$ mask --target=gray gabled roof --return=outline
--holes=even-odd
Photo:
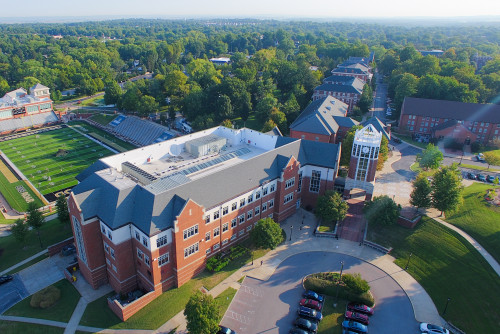
[[[359,74],[363,74],[368,75],[368,72],[363,70],[359,68],[343,67],[339,67],[341,68],[336,68],[331,71],[332,74],[339,73],[348,73]]]
[[[377,131],[381,132],[389,141],[390,139],[390,135],[386,130],[386,126],[379,118],[375,116],[371,118],[366,120],[361,123],[362,126],[365,126],[369,124],[373,125]]]
[[[324,98],[316,100],[310,103],[290,126],[292,130],[319,134],[330,135],[337,132],[339,125],[333,116],[340,116],[345,117],[347,110],[347,105],[333,97],[329,96]]]
[[[325,83],[317,87],[313,90],[317,91],[319,90],[336,92],[347,93],[362,94],[363,89],[364,85],[363,81],[357,78],[353,78],[355,79],[351,82],[347,82],[344,84],[339,84]]]
[[[173,222],[188,200],[192,200],[205,208],[209,209],[226,201],[231,198],[255,188],[259,185],[280,177],[282,170],[292,156],[298,159],[302,165],[310,164],[335,169],[339,152],[339,145],[294,139],[287,141],[283,139],[278,140],[275,148],[269,151],[208,175],[166,190],[162,192],[151,192],[147,187],[130,181],[116,185],[112,182],[106,181],[101,174],[107,171],[93,172],[72,190],[76,200],[82,209],[85,220],[97,216],[111,229],[115,229],[131,223],[145,233],[149,235],[153,235],[173,226]]]
[[[469,103],[453,101],[437,100],[409,97],[405,97],[401,111],[401,115],[412,115],[434,117],[446,119],[451,119],[473,121],[494,123],[495,124],[500,124],[500,105],[494,104],[487,104]]]
[[[359,122],[349,117],[338,116],[334,116],[334,119],[340,127],[350,128],[354,126],[359,124]]]
[[[336,75],[331,75],[323,80],[324,83],[333,82],[341,82],[345,84],[348,84],[353,82],[355,78],[355,77],[350,76]]]

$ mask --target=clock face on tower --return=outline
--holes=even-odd
[[[366,153],[365,154],[369,152],[369,148],[367,147],[363,147],[362,151],[364,152],[362,153]]]

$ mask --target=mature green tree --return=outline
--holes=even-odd
[[[29,231],[28,226],[22,219],[17,219],[11,228],[11,232],[15,239],[22,244],[24,244],[27,237]]]
[[[383,169],[386,159],[387,161],[389,149],[388,148],[388,139],[384,136],[382,136],[380,148],[379,153],[379,157],[377,162],[377,166],[376,170],[380,171],[381,170]]]
[[[360,99],[358,103],[358,106],[362,112],[363,113],[367,113],[371,107],[373,102],[373,93],[370,85],[366,84],[365,83]]]
[[[385,195],[376,197],[371,201],[365,203],[364,212],[367,219],[371,224],[392,225],[396,223],[400,213],[401,209],[401,205],[395,203],[394,200]]]
[[[487,151],[489,152],[484,152],[483,154],[485,161],[488,165],[488,170],[490,166],[490,165],[499,166],[500,166],[500,156],[491,151]]]
[[[405,97],[409,97],[414,96],[417,92],[417,87],[419,79],[415,75],[408,73],[402,74],[402,76],[397,85],[395,89],[395,95],[394,102],[396,106],[396,111],[400,111],[402,105]]]
[[[106,84],[104,96],[104,101],[106,105],[117,104],[117,103],[123,92],[121,88],[116,81],[111,81]]]
[[[329,190],[323,195],[318,197],[317,204],[315,210],[316,216],[326,223],[340,221],[344,219],[347,213],[349,207],[347,203],[343,200],[341,195],[337,191]]]
[[[233,126],[233,125],[230,119],[226,119],[222,121],[220,125],[223,126],[227,127],[228,128],[232,128]]]
[[[343,140],[341,144],[341,152],[340,165],[347,166],[349,165],[350,161],[352,148],[355,132],[357,130],[362,128],[361,124],[356,126],[352,127],[345,135]]]
[[[287,133],[288,129],[286,115],[282,112],[275,108],[271,113],[270,115],[270,119],[276,124],[282,133]]]
[[[446,166],[435,173],[431,184],[432,190],[432,206],[441,211],[441,216],[444,211],[451,211],[458,207],[462,201],[462,191],[463,187],[461,183],[461,175],[459,170],[454,166]]]
[[[214,334],[218,332],[219,314],[220,310],[218,305],[211,295],[202,293],[198,291],[193,295],[191,296],[183,311],[186,318],[188,331],[192,334]]]
[[[264,133],[270,131],[276,127],[277,126],[274,122],[274,121],[270,119],[265,122],[261,131],[262,132]]]
[[[2,96],[3,97],[10,89],[8,82],[4,78],[0,76],[0,96]]]
[[[65,195],[61,193],[58,197],[56,201],[56,207],[59,220],[63,223],[69,223],[70,219],[69,218],[69,212],[67,203]]]
[[[139,104],[137,109],[141,116],[146,116],[153,113],[154,113],[158,111],[159,106],[154,97],[148,95],[144,95],[140,97]]]
[[[435,169],[439,167],[443,159],[443,155],[439,148],[431,143],[427,145],[426,149],[421,152],[422,153],[417,154],[417,161],[420,167],[424,169],[429,169],[427,168]]]
[[[278,101],[276,98],[271,95],[268,95],[262,99],[258,102],[255,109],[256,115],[257,118],[262,121],[266,120],[270,115],[273,110],[277,105]]]
[[[432,203],[431,198],[431,194],[432,190],[431,185],[429,181],[425,175],[419,174],[416,178],[412,183],[413,187],[412,193],[410,195],[410,204],[417,208],[417,213],[420,208],[430,208]]]
[[[37,234],[40,244],[41,248],[43,248],[43,246],[40,235],[40,229],[44,222],[44,219],[42,214],[38,209],[35,203],[31,202],[28,206],[27,215],[27,224],[32,228],[36,230]]]
[[[215,115],[217,120],[228,119],[232,118],[233,114],[233,108],[231,103],[231,99],[226,95],[223,94],[218,96],[215,102]]]
[[[268,248],[273,249],[280,244],[283,240],[282,230],[279,224],[275,222],[270,218],[263,218],[257,222],[257,225],[252,229],[250,233],[250,237],[255,246],[262,248]]]

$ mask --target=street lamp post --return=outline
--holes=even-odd
[[[412,256],[412,253],[410,253],[408,260],[406,265],[405,270],[407,270]]]
[[[252,265],[254,265],[254,256],[252,251]]]
[[[342,276],[344,262],[343,261],[339,262],[341,263],[341,267],[340,274],[339,278],[337,282],[337,288],[335,301],[334,306],[335,308],[337,305],[338,301],[339,287]]]
[[[290,230],[291,228],[290,232],[290,236],[289,241],[293,240],[292,239],[293,225],[291,225]]]
[[[447,310],[448,305],[451,299],[451,298],[448,297],[447,300],[444,310],[442,314],[442,316],[444,316]]]
[[[462,148],[462,154],[460,160],[459,165],[461,165],[463,157],[464,157],[464,152]]]

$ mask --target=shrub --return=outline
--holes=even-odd
[[[370,287],[367,281],[361,278],[361,275],[358,273],[354,274],[347,274],[343,275],[342,280],[348,290],[355,294],[361,294],[369,291]]]
[[[53,286],[50,286],[41,290],[33,295],[30,302],[30,307],[45,309],[55,304],[61,297],[61,293],[59,289]]]
[[[479,152],[483,150],[484,150],[484,145],[483,145],[479,142],[476,141],[471,144],[471,151],[475,153]]]
[[[217,272],[221,270],[229,263],[230,259],[228,258],[221,258],[220,254],[217,255],[212,257],[207,260],[206,268],[210,270],[210,271]]]

